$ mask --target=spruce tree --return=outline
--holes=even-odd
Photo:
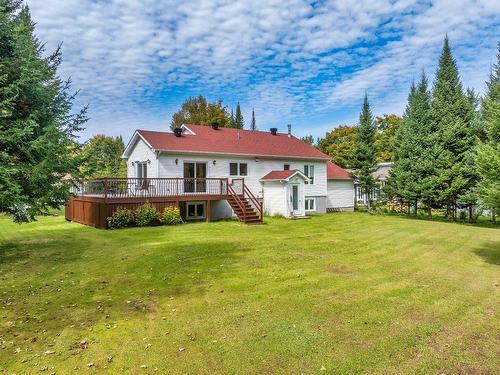
[[[253,130],[257,130],[256,122],[255,117],[254,108],[252,108],[252,116],[250,129]]]
[[[365,94],[362,107],[362,110],[359,117],[359,124],[356,131],[356,145],[351,158],[350,164],[358,181],[359,187],[368,194],[370,195],[375,183],[372,174],[375,170],[376,166],[376,151],[375,140],[376,128],[369,104],[367,95]],[[371,208],[370,196],[369,195],[368,204],[368,208]]]
[[[435,135],[433,140],[437,146],[435,152],[437,172],[433,185],[440,185],[440,200],[447,209],[447,217],[454,215],[457,201],[471,191],[475,182],[474,170],[470,170],[470,163],[475,141],[475,136],[473,128],[473,111],[469,101],[463,90],[455,60],[452,55],[447,36],[444,41],[443,51],[440,57],[432,94],[432,100],[430,114],[430,122]]]
[[[500,43],[498,44],[497,61],[490,75],[489,81],[487,83],[487,92],[481,103],[480,119],[486,134],[486,138],[483,144],[478,147],[475,162],[480,179],[478,183],[477,189],[481,203],[491,210],[493,221],[496,219],[496,213],[500,212]]]
[[[238,101],[236,108],[234,120],[234,127],[240,129],[242,129],[244,126],[244,120],[242,115],[240,105]]]
[[[85,109],[71,115],[72,103],[75,94],[70,93],[70,81],[62,82],[57,75],[57,69],[62,59],[59,48],[48,57],[43,57],[43,46],[34,35],[34,25],[27,7],[22,7],[18,1],[0,0],[0,193],[0,212],[10,213],[14,220],[19,222],[32,220],[37,215],[47,213],[47,209],[61,207],[69,197],[69,182],[64,182],[63,177],[68,174],[78,176],[76,161],[73,153],[75,137],[86,120]]]

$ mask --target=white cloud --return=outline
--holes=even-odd
[[[92,117],[85,135],[106,131],[111,134],[129,134],[136,127],[167,128],[172,113],[187,96],[202,93],[213,99],[222,98],[232,106],[240,100],[249,123],[251,107],[255,106],[257,121],[261,128],[293,122],[302,127],[301,132],[317,117],[332,117],[316,127],[306,131],[323,132],[323,127],[350,117],[355,119],[360,98],[367,89],[376,113],[402,110],[410,81],[424,68],[432,75],[445,33],[449,34],[465,85],[481,89],[493,58],[499,31],[500,9],[494,1],[441,0],[430,3],[406,0],[350,0],[313,3],[300,0],[283,1],[279,0],[232,1],[228,0],[169,1],[151,0],[29,0],[39,37],[52,49],[64,40],[61,75],[73,77],[74,87],[81,89],[80,104],[90,103]]]

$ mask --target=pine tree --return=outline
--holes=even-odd
[[[240,129],[242,129],[244,126],[244,120],[242,115],[240,105],[238,101],[236,108],[234,120],[234,127]]]
[[[476,181],[474,170],[469,168],[475,141],[475,136],[473,128],[473,117],[474,113],[471,107],[470,102],[464,92],[460,81],[455,59],[453,58],[447,36],[444,41],[443,51],[440,57],[432,94],[432,100],[430,114],[430,120],[435,136],[434,141],[438,148],[435,155],[438,172],[436,176],[436,181],[440,186],[440,201],[447,207],[447,217],[455,214],[456,205],[459,199],[470,192]]]
[[[252,108],[252,116],[250,129],[253,130],[257,130],[256,122],[255,117],[254,108]]]
[[[46,58],[42,57],[43,53],[43,46],[34,35],[34,25],[27,7],[22,7],[19,1],[0,0],[0,180],[0,212],[7,212],[18,222],[33,220],[35,216],[46,213],[48,209],[60,207],[69,197],[69,183],[61,179],[68,174],[78,176],[76,161],[74,155],[74,139],[86,120],[86,108],[71,115],[72,103],[75,95],[70,93],[70,81],[62,82],[57,75],[57,69],[62,60],[60,48]]]
[[[396,134],[396,142],[394,164],[389,177],[387,187],[392,196],[397,197],[410,205],[417,206],[419,200],[424,201],[428,208],[429,216],[436,199],[436,192],[432,182],[434,173],[433,160],[429,155],[430,139],[431,135],[429,125],[430,96],[428,90],[428,84],[426,76],[423,72],[417,87],[412,84],[408,98],[408,102],[402,122]]]
[[[372,176],[376,166],[376,152],[375,140],[376,128],[369,104],[367,95],[365,94],[361,113],[359,119],[359,124],[356,131],[356,145],[352,155],[350,164],[354,171],[355,176],[357,177],[360,188],[369,195],[375,185],[375,182]],[[371,204],[370,199],[368,199],[368,207],[370,210]]]
[[[481,202],[492,211],[492,215],[493,221],[495,221],[497,212],[500,212],[500,44],[499,42],[497,56],[497,62],[490,75],[487,85],[487,92],[481,103],[481,109],[480,118],[486,133],[486,137],[485,142],[478,147],[475,162],[480,179],[477,188]]]

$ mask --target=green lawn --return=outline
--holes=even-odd
[[[64,221],[62,217],[41,218],[39,222],[19,226],[0,216],[0,373],[77,373],[108,372],[199,374],[230,373],[272,374],[389,373],[496,373],[500,367],[500,323],[498,315],[500,304],[500,231],[496,229],[377,216],[360,213],[343,213],[317,216],[310,220],[266,219],[267,225],[247,226],[234,222],[204,223],[170,227],[135,228],[116,231],[103,231]]]

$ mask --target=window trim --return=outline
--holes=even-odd
[[[307,196],[304,201],[305,201],[304,208],[306,212],[309,212],[316,211],[316,199],[315,197],[311,197],[307,198]],[[307,203],[308,201],[312,201],[313,203],[313,208],[307,208]]]

